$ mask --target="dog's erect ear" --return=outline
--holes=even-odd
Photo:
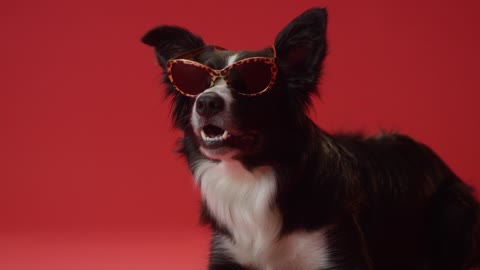
[[[327,11],[323,8],[315,8],[306,11],[288,24],[277,36],[274,44],[277,50],[278,62],[279,68],[289,75],[295,76],[302,75],[301,79],[316,83],[321,69],[322,62],[326,54],[327,46],[326,39]]]
[[[154,47],[159,64],[164,68],[168,59],[197,48],[199,48],[205,45],[202,39],[183,28],[174,26],[161,26],[151,30],[145,34],[141,40],[146,44]]]

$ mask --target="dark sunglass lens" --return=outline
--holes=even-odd
[[[229,72],[228,77],[228,82],[230,86],[240,93],[249,95],[258,93],[266,89],[270,83],[272,79],[272,64],[267,63],[262,61],[253,61],[249,62],[244,62],[233,66]]]
[[[193,64],[189,63],[179,62],[174,62],[171,68],[171,73],[173,81],[178,88],[183,92],[190,95],[197,95],[201,93],[206,89],[210,87],[211,77],[207,70]]]

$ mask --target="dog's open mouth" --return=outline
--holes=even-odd
[[[207,145],[212,144],[216,144],[225,143],[231,136],[228,131],[216,126],[212,125],[208,125],[204,127],[203,127],[200,132],[203,142]]]
[[[259,142],[259,138],[256,133],[252,132],[239,133],[237,132],[232,132],[217,126],[209,124],[200,129],[200,139],[202,146],[206,149],[212,150],[227,147],[237,148],[241,150],[248,150],[256,146]]]

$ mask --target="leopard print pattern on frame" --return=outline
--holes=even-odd
[[[170,59],[167,62],[167,76],[173,87],[182,94],[189,97],[196,97],[201,93],[195,94],[188,93],[180,88],[174,80],[172,70],[174,65],[180,63],[194,66],[207,72],[210,76],[210,85],[207,87],[212,87],[218,78],[225,80],[226,84],[240,95],[249,96],[256,96],[262,94],[272,88],[274,85],[278,71],[276,63],[276,50],[274,46],[270,46],[273,52],[273,57],[251,57],[237,61],[230,65],[220,70],[216,70],[198,62],[188,59],[200,53],[207,48],[213,48],[217,50],[226,50],[220,47],[212,45],[200,48],[194,50]],[[262,62],[270,66],[271,78],[269,83],[263,90],[253,93],[245,93],[237,91],[230,85],[228,77],[230,70],[242,64],[254,63],[256,62]]]

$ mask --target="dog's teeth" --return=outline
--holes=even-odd
[[[221,135],[216,136],[214,137],[210,137],[206,134],[204,130],[202,129],[200,132],[201,137],[204,141],[208,142],[217,141],[222,141],[226,140],[229,136],[229,135],[228,131],[224,130],[224,133]]]
[[[204,141],[207,141],[209,139],[203,129],[202,129],[200,133],[201,133],[201,136]]]
[[[228,133],[226,129],[223,134],[220,138],[222,140],[226,140],[229,134]]]

